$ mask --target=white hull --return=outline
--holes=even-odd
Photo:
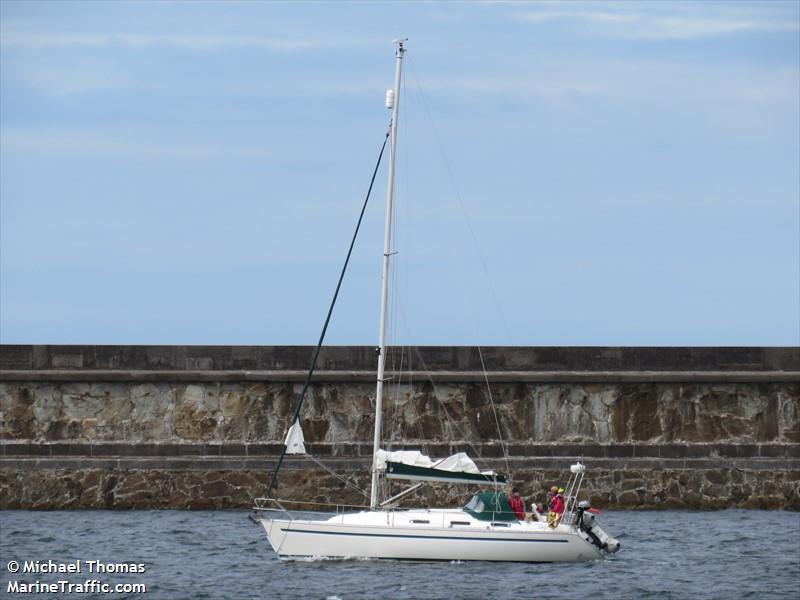
[[[603,556],[578,530],[562,525],[553,530],[543,523],[516,522],[495,524],[476,520],[462,510],[414,510],[410,511],[373,511],[338,515],[326,520],[314,520],[261,517],[260,521],[274,550],[282,558],[328,557],[333,558],[367,558],[444,561],[565,562],[595,560]]]

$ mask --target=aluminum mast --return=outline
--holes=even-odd
[[[392,116],[390,130],[391,138],[387,187],[382,282],[377,377],[373,455],[370,504],[370,509],[376,509],[378,502],[378,471],[376,467],[376,458],[380,443],[384,375],[385,365],[386,326],[389,274],[389,262],[391,251],[391,234],[396,152],[398,114],[399,110],[401,76],[403,55],[405,51],[404,40],[396,40],[392,42],[397,44],[394,88],[387,93],[386,101],[387,107],[392,109]]]

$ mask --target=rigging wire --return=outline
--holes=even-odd
[[[448,173],[462,215],[466,223],[474,246],[477,251],[479,259],[491,291],[494,300],[497,307],[510,344],[513,345],[513,339],[495,289],[491,279],[487,265],[478,243],[476,234],[468,215],[449,161],[447,157],[437,129],[433,120],[429,107],[417,75],[413,60],[409,56],[409,63],[421,99]],[[491,406],[506,467],[509,471],[508,453],[503,436],[486,369],[481,346],[476,344]]]
[[[300,412],[313,375],[324,339],[332,314],[356,240],[371,193],[373,186],[390,133],[387,131],[377,160],[353,235],[333,296],[310,367],[308,372],[290,425],[298,421]],[[268,497],[277,482],[277,477],[285,456],[288,447],[284,444],[267,491]]]
[[[457,423],[451,415],[446,404],[442,401],[436,384],[431,375],[431,371],[425,362],[418,345],[414,344],[409,348],[409,366],[413,357],[411,349],[415,352],[422,368],[422,372],[426,374],[427,381],[431,386],[433,396],[440,405],[445,416],[451,433],[454,432],[459,434],[461,438],[473,452],[476,459],[482,463],[484,467],[488,470],[490,466],[478,447],[473,444],[463,428]],[[408,320],[401,305],[399,308],[399,314],[405,327],[406,333],[409,339],[413,339],[408,326]],[[418,423],[421,422],[420,416],[415,404],[412,403]],[[421,438],[423,438],[421,430],[420,425],[420,432]]]
[[[308,457],[310,459],[321,468],[329,473],[348,487],[362,495],[366,498],[369,498],[369,492],[362,489],[348,479],[341,476],[314,456],[309,454]]]
[[[385,394],[392,399],[383,406],[388,416],[383,422],[382,438],[385,442],[388,450],[393,449],[395,441],[401,440],[403,416],[400,409],[400,396],[403,385],[403,373],[405,357],[405,347],[393,344],[399,337],[397,332],[399,320],[395,317],[399,300],[399,291],[400,266],[402,262],[399,256],[393,262],[390,269],[390,306],[387,313],[388,331],[386,342],[387,350],[387,358],[391,364],[392,382],[391,391]],[[407,247],[407,244],[398,243],[398,223],[401,203],[405,208],[407,202],[401,201],[408,198],[408,168],[402,171],[404,178],[395,190],[395,198],[392,206],[391,255],[399,255],[398,246]],[[408,134],[407,117],[398,123],[399,136],[405,139]],[[398,150],[404,157],[400,164],[408,164],[408,144],[402,144]],[[401,76],[400,89],[405,91],[405,72]],[[399,232],[406,232],[406,227],[400,227]]]
[[[406,362],[411,360],[410,350],[404,345],[392,346],[392,368],[395,377],[393,399],[391,405],[394,417],[388,435],[389,445],[396,440],[402,440],[403,430],[407,436],[410,429],[402,429],[401,425],[405,420],[405,410],[402,415],[399,409],[401,390],[407,386],[406,404],[411,404],[418,437],[423,448],[428,449],[422,426],[422,422],[415,400],[412,374],[408,372],[405,384],[403,378],[404,368],[410,369],[410,362],[406,368]],[[410,208],[411,188],[410,169],[406,166],[401,179],[402,187],[397,194],[397,199],[393,204],[392,234],[393,254],[398,254],[398,228],[404,239],[400,246],[410,250]],[[394,267],[391,272],[392,277],[391,294],[391,308],[389,312],[390,328],[390,340],[398,340],[401,321],[397,316],[401,301],[400,289],[407,293],[409,278],[408,260],[403,260],[402,254],[394,263]],[[414,118],[410,96],[405,99],[406,105],[405,118],[397,124],[402,131],[401,138],[409,140],[413,128],[410,124]],[[400,149],[404,156],[403,164],[411,165],[409,149],[411,143],[403,143]],[[401,75],[401,88],[406,90],[406,75],[404,71]],[[402,217],[402,226],[397,226]],[[399,352],[399,365],[396,361]],[[403,285],[398,284],[402,278]]]
[[[460,209],[468,227],[469,232],[478,254],[482,268],[489,284],[493,298],[498,309],[507,336],[509,340],[510,345],[514,345],[511,333],[487,267],[486,262],[479,246],[475,232],[465,208],[463,201],[450,164],[445,153],[444,148],[432,117],[429,107],[418,78],[412,57],[409,55],[409,63],[412,72],[429,121],[438,145],[456,196],[458,200]]]
[[[492,396],[491,387],[485,365],[481,347],[477,346],[479,356],[488,393],[497,430],[506,468],[506,471],[510,473],[508,450],[504,442],[496,407]]]

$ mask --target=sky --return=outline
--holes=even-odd
[[[800,345],[800,3],[796,2],[428,2],[1,2],[0,7],[0,342],[7,344],[316,344],[390,118],[383,99],[394,78],[394,38],[408,38],[400,103],[389,343],[418,345],[757,346]],[[326,338],[328,344],[377,344],[386,175],[383,161]]]

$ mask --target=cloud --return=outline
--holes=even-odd
[[[2,46],[9,49],[49,50],[56,49],[97,49],[117,47],[136,49],[143,49],[153,47],[170,47],[190,51],[200,51],[205,52],[222,50],[259,49],[283,52],[302,51],[321,47],[351,45],[357,43],[351,39],[320,39],[285,38],[245,35],[195,35],[119,33],[115,34],[77,34],[29,33],[13,32],[4,32],[1,42]]]
[[[40,60],[32,63],[25,61],[15,62],[9,69],[13,68],[13,72],[29,85],[50,95],[59,96],[100,92],[114,92],[130,88],[133,82],[130,75],[110,61],[106,60],[83,58],[79,60],[74,60],[66,65],[60,64],[42,64]]]
[[[120,130],[97,133],[71,129],[45,130],[30,128],[18,128],[5,126],[2,133],[2,149],[8,153],[17,152],[29,155],[55,154],[66,156],[80,155],[131,160],[145,160],[154,162],[171,161],[201,161],[272,160],[287,153],[285,149],[281,152],[264,148],[263,144],[232,143],[179,139],[166,141],[161,137],[154,135],[149,139],[144,138],[141,131]]]
[[[544,22],[559,19],[579,19],[600,22],[626,22],[636,20],[636,16],[628,14],[606,12],[586,11],[560,10],[556,11],[550,10],[545,11],[538,11],[524,14],[522,18],[526,21],[533,22]]]
[[[550,74],[546,77],[536,79],[518,74],[516,76],[472,77],[443,77],[425,80],[422,85],[424,92],[470,94],[476,94],[499,97],[546,98],[555,99],[570,95],[600,95],[609,93],[609,87],[599,80],[591,81],[581,77],[557,77]]]
[[[701,15],[693,6],[688,11],[683,5],[657,5],[658,11],[652,9],[652,5],[631,4],[619,5],[619,9],[599,11],[590,9],[591,5],[559,5],[558,11],[549,8],[522,13],[518,18],[526,22],[539,23],[556,20],[582,21],[595,25],[612,27],[615,34],[630,38],[651,39],[687,39],[747,31],[800,31],[800,23],[794,13],[779,15],[767,12],[761,13],[735,10],[737,6],[723,5],[718,9],[707,4]],[[667,7],[675,10],[666,12]]]
[[[420,84],[425,93],[449,94],[458,97],[515,98],[523,100],[540,99],[559,102],[567,98],[616,98],[622,101],[647,99],[672,103],[681,102],[692,106],[701,103],[728,105],[741,101],[758,103],[773,102],[797,102],[800,71],[795,67],[751,68],[741,67],[735,70],[719,68],[710,72],[706,65],[633,58],[624,62],[600,59],[562,60],[555,64],[515,70],[513,74],[495,74],[487,76],[457,77],[442,76],[423,79]],[[416,94],[412,88],[409,93]]]

